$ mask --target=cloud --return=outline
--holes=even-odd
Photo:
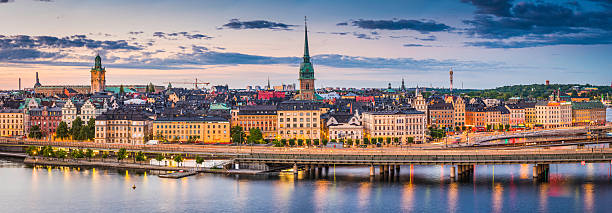
[[[423,41],[434,41],[438,38],[436,36],[432,35],[430,35],[430,36],[422,38],[416,37],[415,38],[415,39]]]
[[[578,2],[561,4],[537,1],[533,2],[520,2],[512,5],[512,0],[498,0],[494,1],[475,0],[463,1],[473,4],[476,8],[474,19],[462,21],[469,26],[464,32],[470,36],[490,40],[465,43],[470,46],[481,46],[491,48],[515,48],[570,44],[581,45],[608,44],[610,39],[604,37],[612,33],[612,6],[608,7],[604,6],[602,10],[582,10]],[[604,5],[611,5],[608,1],[600,0],[599,2]],[[596,40],[579,40],[594,38]]]
[[[14,2],[14,0],[0,0],[0,3],[7,3]],[[36,0],[34,1],[45,2],[52,2],[52,0]]]
[[[131,35],[137,35],[142,34],[145,32],[141,31],[132,31],[128,33]]]
[[[141,50],[142,47],[129,44],[124,40],[97,40],[89,39],[84,35],[76,35],[64,37],[43,36],[14,35],[16,36],[0,36],[0,49],[29,48],[63,48],[84,47],[90,49],[122,50]]]
[[[422,47],[426,45],[418,44],[405,44],[402,46],[407,47]]]
[[[282,23],[274,22],[263,20],[245,21],[241,21],[238,19],[231,19],[229,23],[223,25],[224,28],[233,29],[263,29],[284,30],[292,30],[291,28],[295,26],[296,25],[291,25]]]
[[[362,29],[375,30],[413,30],[425,34],[432,32],[448,31],[452,29],[450,26],[431,20],[408,20],[404,19],[384,20],[368,20],[360,19],[356,20],[350,21],[351,25],[355,26]],[[341,25],[342,23],[336,24]]]
[[[196,33],[197,34],[193,34],[186,32],[175,32],[171,33],[159,32],[154,32],[152,37],[156,37],[166,39],[175,40],[179,37],[183,37],[189,39],[209,39],[213,38],[213,37],[202,34]]]
[[[43,59],[55,59],[63,57],[63,55],[59,53],[55,52],[43,52],[38,50],[30,49],[0,49],[0,61],[9,61],[20,60]]]
[[[375,36],[371,36],[367,34],[355,32],[353,32],[353,35],[357,38],[362,39],[373,40],[377,40],[381,37],[379,36],[375,35],[377,34],[371,34]]]

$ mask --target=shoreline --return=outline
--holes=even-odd
[[[193,171],[199,173],[226,174],[258,175],[275,175],[275,172],[267,172],[258,170],[240,169],[242,170],[226,169],[197,168],[193,167],[172,167],[133,163],[104,161],[104,162],[95,160],[93,161],[82,160],[66,159],[62,160],[28,156],[24,158],[23,163],[27,165],[33,166],[37,165],[54,166],[83,167],[97,167],[104,168],[127,169],[153,170],[162,171],[180,171],[178,170]]]

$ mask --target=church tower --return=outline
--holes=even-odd
[[[98,54],[95,59],[95,64],[93,68],[91,70],[91,94],[104,91],[106,82],[105,79],[105,69],[106,68],[102,67],[101,60],[101,58]]]
[[[310,61],[307,33],[306,18],[305,19],[305,36],[304,53],[303,60],[300,65],[299,77],[300,89],[299,99],[304,100],[315,100],[314,74],[314,70],[311,62]]]

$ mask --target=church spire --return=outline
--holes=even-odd
[[[97,69],[101,69],[102,67],[101,62],[101,58],[99,54],[98,53],[95,59],[95,64],[94,68]]]
[[[310,57],[309,54],[308,40],[307,31],[308,33],[307,26],[307,18],[305,15],[304,19],[305,25],[305,35],[304,52],[304,61],[307,62],[308,62]]]

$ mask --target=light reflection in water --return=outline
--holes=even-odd
[[[407,183],[409,184],[404,184],[402,195],[403,199],[402,200],[402,208],[404,212],[412,212],[414,208],[414,185],[411,183]],[[412,164],[411,166],[411,171],[412,169]],[[412,176],[412,171],[411,173],[411,178]]]
[[[316,181],[314,185],[313,201],[315,206],[315,210],[318,212],[324,210],[328,200],[330,199],[328,197],[330,194],[335,195],[335,189],[333,194],[330,192],[329,187],[332,184],[328,181],[319,180],[321,181]],[[361,196],[361,192],[360,194],[357,196]]]
[[[523,180],[528,179],[530,179],[529,175],[530,173],[529,168],[530,170],[530,165],[528,164],[521,164],[520,167],[519,174],[520,174],[519,178]]]
[[[493,212],[499,213],[497,212],[502,212],[503,202],[503,193],[504,189],[501,183],[498,183],[494,185],[493,189],[492,204]]]
[[[456,182],[451,182],[447,190],[448,192],[448,208],[449,212],[456,212],[457,208],[458,198],[458,183]]]
[[[592,183],[587,183],[583,185],[584,195],[584,212],[594,212],[594,194],[594,187]]]
[[[547,212],[548,206],[548,200],[549,184],[543,183],[539,186],[539,211],[542,212]]]

